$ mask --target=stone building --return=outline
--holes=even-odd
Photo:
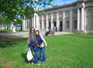
[[[78,32],[89,33],[93,33],[93,1],[91,0],[79,0],[73,3],[67,4],[60,6],[55,7],[41,10],[45,12],[45,13],[39,16],[38,14],[34,13],[33,17],[32,17],[31,22],[30,20],[28,25],[30,29],[30,27],[35,27],[33,28],[40,30],[45,30],[46,27],[52,29],[54,28],[52,27],[57,27],[57,31],[64,32]],[[27,24],[24,19],[23,29],[24,27],[24,30],[26,26],[27,27]],[[26,25],[24,25],[25,23]]]

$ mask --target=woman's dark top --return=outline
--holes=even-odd
[[[42,40],[40,35],[38,35],[40,34],[36,35],[37,40],[39,45],[41,45],[43,42],[43,40]]]

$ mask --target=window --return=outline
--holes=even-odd
[[[40,23],[40,29],[42,29],[42,23]]]
[[[67,29],[69,29],[69,21],[67,21]]]
[[[77,20],[75,20],[74,23],[74,28],[77,29]]]
[[[61,10],[59,13],[59,18],[62,18],[62,14],[63,15]]]
[[[46,28],[46,22],[44,22],[44,28]]]
[[[56,13],[53,13],[53,19],[56,19]]]

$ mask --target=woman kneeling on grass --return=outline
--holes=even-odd
[[[38,41],[38,45],[39,57],[39,61],[41,61],[41,52],[42,50],[43,58],[43,62],[47,61],[46,60],[45,53],[45,49],[44,44],[47,48],[47,44],[43,37],[39,32],[37,29],[36,31],[35,34],[36,32],[36,37]]]
[[[37,39],[35,33],[35,29],[32,27],[30,30],[28,41],[28,46],[30,51],[31,50],[33,56],[33,50],[35,53],[35,64],[38,64],[37,52],[38,50],[37,43]],[[31,61],[32,65],[33,63],[33,58]]]

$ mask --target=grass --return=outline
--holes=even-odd
[[[2,29],[4,30],[0,30],[0,32],[12,32],[12,30],[7,29],[9,30]],[[17,30],[15,31],[18,32],[25,32],[27,31]]]
[[[40,62],[41,65],[40,66],[33,64],[33,65],[27,62],[26,58],[26,54],[28,49],[26,42],[27,39],[19,39],[11,41],[1,42],[0,43],[0,68],[93,68],[93,35],[76,34],[75,34],[71,34],[73,35],[67,35],[51,36],[45,37],[46,40],[48,44],[48,46],[45,50],[46,52],[46,56],[47,60],[46,63],[44,63]]]
[[[4,30],[0,30],[0,32],[12,32],[12,30],[8,30],[2,29]]]

